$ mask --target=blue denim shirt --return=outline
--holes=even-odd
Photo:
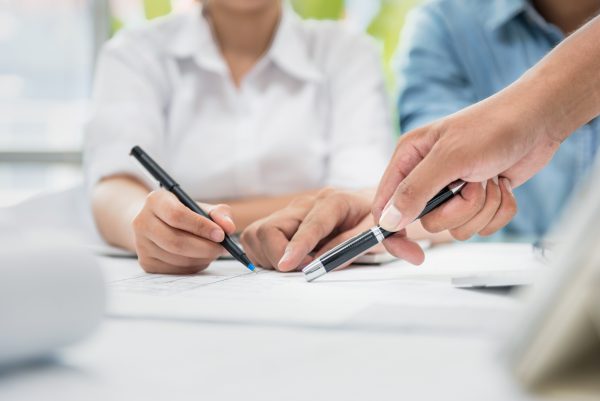
[[[398,106],[402,132],[406,132],[486,98],[509,85],[535,64],[565,37],[557,27],[546,22],[527,0],[433,0],[415,9],[408,16],[395,64],[400,83]],[[553,159],[539,174],[514,191],[517,198],[519,210],[513,221],[504,229],[503,234],[510,236],[538,237],[544,234],[559,215],[567,200],[592,163],[599,145],[600,119],[596,119],[580,129],[564,142]],[[474,140],[478,132],[470,132]]]

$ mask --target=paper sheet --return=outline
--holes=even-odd
[[[192,321],[303,326],[363,328],[369,326],[388,330],[441,329],[464,331],[466,321],[472,322],[470,330],[493,331],[492,327],[511,315],[517,302],[513,299],[497,293],[455,289],[448,283],[453,275],[487,271],[507,271],[540,268],[528,244],[461,244],[429,250],[426,264],[416,267],[401,261],[387,265],[355,267],[333,272],[312,283],[306,283],[301,272],[285,274],[262,269],[255,273],[248,272],[236,261],[218,261],[202,273],[191,276],[150,275],[143,273],[134,261],[122,259],[102,259],[110,282],[109,315],[116,317],[179,319]]]

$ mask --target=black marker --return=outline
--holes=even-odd
[[[181,189],[178,183],[174,180],[147,154],[138,146],[132,148],[130,155],[136,158],[141,165],[159,182],[161,186],[172,193],[187,207],[198,214],[213,221],[211,217],[206,212],[202,210],[194,200]],[[249,270],[254,271],[255,267],[244,253],[226,233],[225,237],[221,244],[234,258],[246,266]]]
[[[376,226],[338,245],[312,262],[303,269],[303,272],[307,281],[311,281],[339,267],[345,263],[364,253],[395,233],[383,229],[379,226]],[[463,188],[466,183],[460,180],[451,184],[438,193],[435,197],[430,200],[417,219],[421,218],[443,203],[452,198]]]

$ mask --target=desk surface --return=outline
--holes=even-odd
[[[408,330],[406,325],[371,330],[368,325],[316,326],[257,324],[232,321],[177,321],[113,318],[107,318],[94,336],[86,341],[61,353],[55,360],[0,373],[0,401],[49,399],[74,400],[211,400],[233,399],[256,400],[308,400],[313,399],[378,400],[397,399],[424,400],[525,400],[529,398],[521,392],[504,369],[501,360],[502,341],[498,335],[464,335],[459,331]],[[422,286],[414,285],[415,297],[423,287],[422,297],[433,292],[453,294],[450,285],[425,274]],[[460,300],[465,306],[497,302],[489,293],[461,292]],[[111,278],[119,276],[121,271],[112,271]],[[419,281],[411,272],[410,282]],[[465,249],[459,247],[455,249],[459,254]]]
[[[58,399],[66,401],[95,400],[220,400],[233,399],[256,400],[308,400],[312,399],[377,400],[396,400],[400,398],[412,400],[526,400],[499,364],[497,342],[471,338],[466,339],[417,335],[313,330],[158,322],[108,320],[91,340],[64,353],[55,363],[30,367],[0,375],[0,399],[4,401]]]

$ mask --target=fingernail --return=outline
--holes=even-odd
[[[230,216],[225,214],[219,213],[218,215],[220,219],[226,220],[227,221],[233,224],[233,220],[232,219]]]
[[[221,242],[224,240],[224,236],[223,231],[222,231],[218,229],[215,229],[211,231],[210,236],[211,240],[215,242]]]
[[[292,253],[292,250],[289,246],[285,251],[282,257],[278,263],[278,267],[279,267],[287,262],[288,262],[291,257]]]
[[[492,179],[493,182],[497,185],[499,184],[498,177],[499,176],[494,176]]]
[[[388,231],[397,231],[400,229],[400,225],[403,215],[392,203],[385,208],[383,212],[379,223],[382,228]]]
[[[511,185],[510,180],[506,178],[502,178],[502,181],[506,189],[509,193],[513,194],[512,186]]]

